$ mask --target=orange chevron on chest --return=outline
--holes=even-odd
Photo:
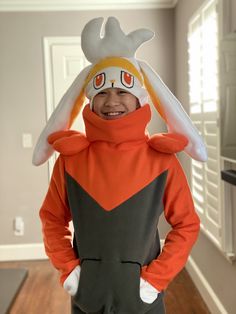
[[[109,211],[118,206],[142,189],[164,171],[168,169],[171,161],[172,155],[156,152],[145,143],[134,149],[126,150],[109,149],[101,143],[99,146],[92,145],[78,154],[73,156],[65,157],[65,171],[79,183],[84,190],[106,210]]]

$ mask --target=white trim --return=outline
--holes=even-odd
[[[52,90],[52,78],[51,59],[51,49],[52,41],[50,37],[48,38],[43,38],[44,61],[45,78],[44,82],[45,80],[46,98],[46,116],[47,120],[48,120],[53,111],[53,102],[54,96]]]
[[[113,0],[115,1],[105,0],[100,1],[92,0],[0,0],[0,12],[23,11],[68,11],[73,10],[73,11],[96,10],[103,10],[126,9],[153,9],[174,8],[176,5],[178,0],[147,0],[149,1],[141,0]]]
[[[218,314],[229,314],[226,310],[218,297],[211,286],[210,285],[197,265],[194,261],[192,257],[190,256],[186,265],[186,268],[194,283],[206,304],[209,309],[211,313]]]
[[[33,243],[31,244],[20,244],[4,245],[0,245],[0,262],[7,261],[11,261],[30,260],[47,259],[45,252],[43,243]]]

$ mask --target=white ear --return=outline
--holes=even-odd
[[[189,142],[184,151],[194,159],[198,160],[203,162],[207,160],[207,153],[205,145],[201,136],[182,106],[178,100],[171,92],[158,75],[153,71],[149,65],[142,61],[139,61],[139,64],[143,72],[152,88],[156,96],[159,101],[159,105],[164,113],[169,133],[178,133],[183,135],[187,138]],[[158,105],[154,104],[156,106]]]
[[[88,67],[84,68],[76,78],[70,87],[64,95],[60,101],[58,105],[52,114],[45,127],[41,133],[39,138],[36,144],[33,154],[32,163],[37,166],[43,164],[52,155],[54,151],[50,144],[47,141],[48,136],[54,132],[68,129],[69,126],[70,116],[76,100],[83,88],[84,83],[91,68],[91,66],[86,66]]]

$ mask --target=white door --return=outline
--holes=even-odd
[[[72,83],[75,78],[80,72],[83,68],[89,64],[84,55],[81,48],[81,37],[44,37],[44,49],[45,71],[46,93],[47,116],[47,120],[48,120],[63,95]],[[81,113],[77,118],[71,128],[79,131],[84,132],[84,125]],[[56,153],[49,161],[49,177],[50,177],[56,157]]]

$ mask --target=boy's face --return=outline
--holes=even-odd
[[[96,95],[93,100],[93,111],[99,116],[104,119],[108,120],[112,120],[117,119],[124,116],[140,107],[139,101],[136,97],[125,90],[118,88],[109,88],[103,90]]]

